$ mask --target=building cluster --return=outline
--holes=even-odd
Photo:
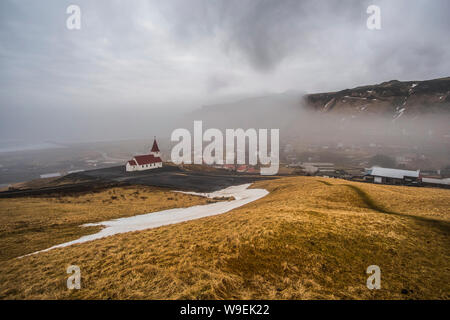
[[[221,165],[217,164],[213,166],[218,169],[224,169],[229,171],[233,171],[239,173],[244,173],[255,174],[259,173],[259,169],[258,171],[255,166],[248,165],[244,164],[240,165],[236,164],[225,164]]]
[[[293,163],[289,165],[289,167],[302,169],[301,170],[305,173],[311,175],[315,175],[332,174],[336,172],[335,166],[334,163],[324,162],[296,162],[298,163]]]
[[[347,168],[345,170],[337,168],[333,163],[323,162],[299,162],[288,165],[288,167],[297,168],[302,174],[329,177],[342,178],[352,180],[370,182],[380,184],[405,185],[416,186],[428,186],[450,188],[450,178],[443,178],[432,172],[417,170],[408,170],[389,168],[378,167],[376,166],[366,169],[364,173],[361,173],[361,169],[355,168],[354,170]]]

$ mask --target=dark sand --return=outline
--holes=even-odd
[[[258,180],[274,178],[266,176],[241,174],[224,170],[217,170],[213,172],[185,170],[175,166],[168,165],[161,168],[138,172],[126,172],[124,166],[119,166],[92,170],[70,174],[59,179],[66,184],[59,186],[43,186],[39,188],[24,190],[20,190],[1,192],[0,197],[11,197],[37,195],[56,193],[77,192],[88,192],[96,189],[120,185],[144,185],[149,186],[164,187],[176,190],[202,192],[212,192],[236,185],[251,183]]]

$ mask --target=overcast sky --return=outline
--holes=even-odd
[[[382,1],[341,0],[337,1],[263,0],[195,0],[165,1],[57,0],[0,0],[0,134],[3,139],[31,137],[81,139],[80,131],[91,132],[93,138],[106,138],[92,128],[98,121],[109,127],[118,124],[126,115],[143,113],[148,117],[150,111],[169,116],[180,108],[188,108],[245,97],[288,91],[313,92],[327,91],[391,80],[421,80],[450,76],[450,0]],[[66,9],[71,3],[81,7],[81,30],[67,30],[66,25]],[[371,3],[381,7],[381,30],[368,30],[366,9]],[[118,133],[113,138],[133,138],[141,132],[129,130],[130,135]],[[139,124],[145,124],[146,119],[139,119]]]

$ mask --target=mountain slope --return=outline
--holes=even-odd
[[[311,94],[305,96],[306,108],[325,113],[336,114],[342,114],[355,116],[368,115],[376,115],[390,117],[396,119],[402,116],[415,116],[426,113],[450,113],[450,77],[445,78],[423,81],[412,81],[402,82],[394,80],[376,85],[363,86],[345,90],[334,92]]]
[[[287,92],[287,93],[267,95],[267,96],[248,98],[228,103],[205,106],[188,115],[187,119],[194,120],[203,120],[209,127],[224,128],[250,128],[254,127],[259,128],[280,128],[285,127],[291,123],[294,118],[299,116],[301,111],[299,107],[301,100],[301,95],[293,92]]]

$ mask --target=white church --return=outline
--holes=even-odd
[[[148,170],[162,167],[162,161],[160,157],[161,156],[160,151],[155,138],[151,149],[149,154],[145,155],[140,155],[134,156],[132,160],[128,161],[126,165],[126,170],[127,172]]]

